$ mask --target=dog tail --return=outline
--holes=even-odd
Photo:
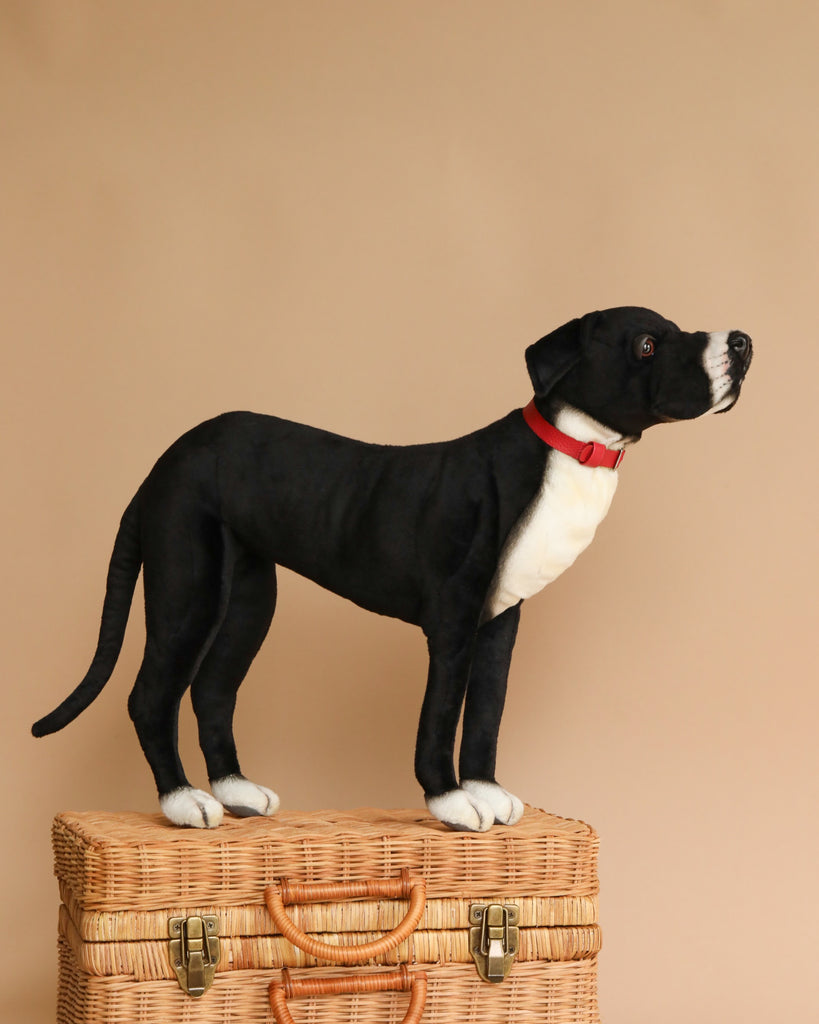
[[[142,560],[140,541],[138,499],[137,494],[123,514],[110,560],[98,642],[94,658],[85,677],[71,694],[53,711],[35,723],[31,731],[35,737],[45,736],[61,729],[72,721],[94,701],[110,678],[121,650],[133,595]]]

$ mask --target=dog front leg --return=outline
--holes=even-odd
[[[487,831],[494,823],[495,813],[489,804],[458,787],[454,766],[454,747],[457,727],[469,673],[472,639],[457,647],[443,649],[430,639],[430,662],[427,686],[420,717],[416,747],[415,764],[416,777],[424,790],[426,803],[430,813],[454,830],[465,831]]]
[[[474,797],[491,805],[495,823],[515,825],[524,814],[523,802],[499,785],[495,778],[497,741],[505,700],[508,674],[520,616],[520,602],[482,625],[477,633],[467,689],[459,764],[461,788]]]

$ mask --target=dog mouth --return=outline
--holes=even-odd
[[[729,394],[709,410],[709,414],[719,414],[727,412],[735,405],[739,397],[739,385],[736,389]]]
[[[713,401],[711,407],[707,410],[708,414],[719,414],[727,412],[732,409],[739,399],[742,385],[745,378],[746,366],[742,371],[736,374],[731,374],[726,386],[713,395]]]

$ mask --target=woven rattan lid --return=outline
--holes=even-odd
[[[150,910],[167,906],[214,904],[227,907],[263,903],[265,886],[278,879],[345,882],[396,876],[405,867],[427,879],[427,898],[473,896],[480,892],[524,894],[534,896],[585,896],[597,893],[598,835],[587,824],[528,807],[522,821],[514,827],[497,826],[483,834],[450,831],[424,811],[363,809],[350,811],[282,812],[272,818],[227,819],[214,830],[181,829],[158,815],[131,813],[62,813],[53,824],[55,873],[83,910]]]

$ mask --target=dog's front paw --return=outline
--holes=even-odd
[[[200,828],[215,828],[221,823],[223,816],[223,805],[211,795],[203,791],[189,786],[179,788],[160,797],[160,807],[165,816],[176,825]]]
[[[490,804],[460,789],[455,789],[434,797],[426,797],[426,805],[431,814],[450,828],[457,831],[485,832],[490,829],[495,819],[494,810]]]
[[[261,816],[270,816],[276,813],[280,804],[279,798],[276,793],[266,787],[254,783],[239,775],[231,775],[212,781],[211,786],[214,797],[232,814],[238,817]]]
[[[524,804],[520,799],[507,791],[496,783],[482,780],[463,780],[460,787],[477,800],[489,805],[493,811],[493,821],[499,824],[514,825],[520,820],[524,812]]]

